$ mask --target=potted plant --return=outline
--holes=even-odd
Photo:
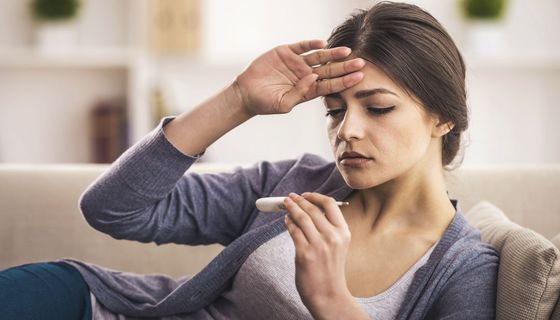
[[[467,42],[469,49],[477,53],[499,53],[503,46],[504,42],[503,23],[502,23],[508,0],[461,0],[461,6],[464,16],[467,21]]]
[[[36,34],[36,40],[38,49],[42,52],[51,53],[67,52],[75,46],[77,34],[76,29],[76,19],[78,16],[81,3],[80,0],[32,0],[30,4],[31,13],[37,25]]]

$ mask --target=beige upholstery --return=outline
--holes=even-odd
[[[31,262],[48,261],[64,257],[72,257],[91,262],[114,269],[142,273],[165,273],[173,277],[195,273],[223,249],[222,245],[200,246],[191,247],[171,244],[159,246],[152,243],[148,244],[125,240],[116,240],[91,228],[80,213],[78,206],[78,198],[88,185],[102,172],[107,169],[107,165],[76,165],[20,166],[0,165],[0,257],[0,269],[10,266]],[[201,165],[197,169],[204,171],[212,171],[212,169]]]
[[[554,310],[560,291],[560,252],[553,243],[534,231],[511,222],[500,209],[488,202],[484,201],[479,203],[465,214],[470,224],[481,230],[483,241],[492,244],[500,253],[496,318],[499,320],[504,319],[548,319]]]
[[[556,304],[555,308],[551,317],[552,320],[560,320],[560,297],[559,297],[556,303]],[[560,233],[552,239],[552,243],[556,245],[556,247],[560,249]]]
[[[560,249],[560,234],[558,234],[558,235],[554,237],[551,241],[552,241],[552,243],[556,245],[556,247]]]
[[[559,298],[556,304],[555,309],[554,309],[552,314],[550,318],[552,320],[560,320],[560,298]]]
[[[78,197],[88,185],[102,172],[107,169],[108,165],[49,165],[42,166],[0,165],[0,269],[29,262],[47,261],[65,257],[72,257],[114,269],[142,273],[165,273],[174,277],[195,273],[205,265],[223,248],[219,245],[190,247],[169,244],[160,246],[123,240],[116,240],[91,228],[84,219],[78,209]],[[537,231],[549,240],[560,232],[560,166],[542,167],[520,167],[496,168],[459,169],[446,177],[451,197],[459,199],[461,208],[465,213],[481,200],[488,200],[499,208],[514,222]],[[213,172],[227,170],[230,166],[195,164],[190,170],[201,172]]]
[[[447,178],[450,195],[460,200],[462,210],[466,212],[481,200],[488,200],[499,208],[514,222],[538,232],[549,240],[560,232],[560,165],[533,167],[532,166],[467,169],[458,169],[450,174]]]
[[[556,303],[556,305],[552,315],[551,319],[556,320],[560,320],[560,297],[559,297]],[[552,239],[552,243],[554,243],[560,250],[560,232],[557,236]]]

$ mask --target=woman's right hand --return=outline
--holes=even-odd
[[[327,43],[323,40],[309,40],[287,45],[282,45],[274,48],[263,54],[253,61],[241,74],[237,76],[233,84],[234,89],[249,115],[277,114],[290,112],[298,104],[322,96],[342,91],[358,83],[363,77],[363,73],[358,71],[365,65],[364,59],[358,58],[342,61],[336,61],[347,58],[351,53],[350,48],[340,47],[329,49],[323,49]],[[310,53],[303,55],[312,50],[317,50]]]

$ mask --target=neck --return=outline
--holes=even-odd
[[[362,213],[360,221],[367,220],[372,229],[383,233],[400,230],[420,229],[424,230],[441,229],[435,226],[447,226],[455,214],[455,209],[450,201],[446,191],[445,181],[441,164],[436,161],[427,161],[412,168],[400,176],[381,185],[367,189],[355,190],[352,195],[352,201],[356,203],[358,212]]]

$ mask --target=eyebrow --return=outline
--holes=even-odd
[[[376,89],[363,90],[359,91],[354,94],[354,97],[358,99],[368,97],[377,94],[391,94],[398,97],[399,96],[395,93],[387,89],[383,88],[374,88]],[[326,98],[330,98],[334,99],[343,100],[342,95],[341,97],[340,93],[336,92],[336,93],[329,94],[324,96]]]

